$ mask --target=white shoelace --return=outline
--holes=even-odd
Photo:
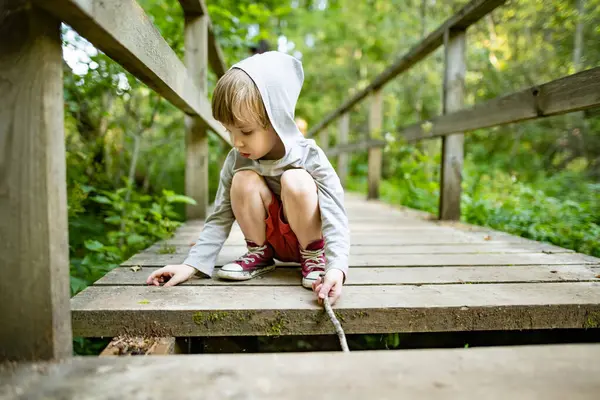
[[[319,267],[324,268],[322,257],[324,253],[324,249],[312,250],[306,250],[300,249],[301,254],[306,261],[306,266],[311,269]]]
[[[257,255],[264,256],[264,252],[266,249],[266,245],[262,245],[264,246],[254,247],[249,247],[249,252],[243,256],[238,259],[246,264],[248,264],[254,261],[253,255]]]

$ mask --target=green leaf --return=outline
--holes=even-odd
[[[99,195],[97,196],[90,197],[92,198],[90,199],[98,203],[105,204],[112,204],[111,200],[108,197]]]
[[[88,285],[87,281],[84,280],[77,277],[71,276],[70,279],[70,286],[71,292],[73,295],[85,289]]]
[[[166,199],[168,203],[183,203],[188,204],[195,205],[198,203],[192,198],[187,196],[174,194],[174,195],[167,196]]]
[[[88,250],[96,252],[101,251],[103,248],[104,250],[104,245],[100,242],[96,240],[86,240],[84,243],[85,246]]]
[[[132,234],[128,236],[127,237],[127,244],[131,246],[132,245],[134,245],[142,243],[146,240],[144,237],[138,234]]]
[[[115,216],[111,216],[104,219],[105,222],[111,224],[116,225],[120,225],[122,218],[121,220],[121,216],[117,215],[113,215]]]

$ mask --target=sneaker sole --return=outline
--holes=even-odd
[[[312,285],[316,280],[317,279],[312,279],[302,278],[302,285],[304,288],[312,290]]]
[[[272,271],[275,269],[275,265],[271,265],[273,266],[264,267],[259,270],[253,272],[235,271],[226,271],[219,269],[217,273],[217,276],[222,279],[238,281],[243,281],[252,279],[256,277]]]

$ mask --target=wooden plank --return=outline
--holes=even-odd
[[[209,156],[208,133],[205,125],[200,117],[185,116],[186,136],[185,194],[195,200],[196,205],[186,204],[186,217],[190,219],[196,218],[204,219],[207,214],[209,191],[209,179],[208,162]],[[208,53],[208,18],[207,14],[200,16],[196,15],[185,15],[185,63],[192,78],[203,96],[207,96],[208,74],[208,67],[207,63]]]
[[[74,336],[116,336],[122,334],[164,336],[296,335],[334,333],[333,327],[323,309],[317,303],[314,293],[301,287],[239,286],[182,286],[168,288],[139,286],[90,286],[71,300]],[[366,286],[347,286],[335,307],[346,333],[432,332],[437,331],[504,330],[578,328],[600,326],[600,282],[578,282],[545,284],[527,283],[489,284]]]
[[[440,181],[439,218],[443,220],[460,220],[460,212],[461,190],[464,152],[464,133],[458,133],[442,137],[442,151]],[[448,114],[463,108],[465,92],[466,54],[466,31],[447,31],[444,39],[445,45],[445,63],[443,97],[443,113]]]
[[[600,344],[562,344],[554,345],[482,347],[466,349],[439,349],[392,351],[362,351],[345,354],[330,352],[263,354],[221,354],[181,355],[169,357],[136,357],[106,358],[78,357],[61,364],[33,364],[10,367],[1,372],[0,379],[5,382],[4,395],[7,400],[20,398],[67,399],[74,393],[83,398],[106,399],[122,398],[124,393],[135,393],[138,398],[157,399],[166,397],[223,399],[228,398],[276,400],[282,399],[301,400],[308,398],[343,398],[347,400],[377,399],[502,400],[509,398],[521,399],[574,400],[596,399],[600,389],[600,362]],[[179,378],[176,385],[163,384],[166,371]],[[321,382],[326,375],[327,385],[307,385],[306,382]],[[243,371],[260,371],[259,377]]]
[[[564,254],[524,253],[497,254],[493,253],[481,254],[438,254],[434,255],[426,254],[355,254],[351,253],[349,257],[349,267],[372,267],[376,266],[387,267],[431,266],[500,265],[512,266],[517,265],[557,265],[582,264],[598,264],[598,260],[585,255],[568,253]],[[184,261],[186,257],[186,253],[172,254],[148,254],[140,253],[123,262],[121,266],[161,266],[169,264],[178,264]],[[216,265],[221,266],[237,258],[245,253],[230,250],[226,248],[219,254]],[[281,263],[281,265],[296,266],[292,263]]]
[[[348,176],[348,169],[349,155],[344,152],[340,152],[337,156],[337,173],[343,188],[346,187],[347,178]],[[338,145],[343,146],[348,144],[350,125],[350,113],[344,113],[340,119],[338,133]]]
[[[0,360],[34,360],[70,357],[72,353],[72,343],[69,302],[69,266],[63,96],[62,54],[60,32],[60,21],[25,1],[1,2],[0,47],[0,153],[0,266],[4,278],[0,280]]]
[[[201,117],[210,129],[217,133],[225,142],[230,143],[229,138],[224,128],[213,118],[209,101],[201,92],[182,63],[135,0],[115,1],[108,3],[104,0],[57,0],[50,2],[43,0],[34,0],[35,4],[43,8],[71,26],[94,45],[174,105],[188,114]]]
[[[219,78],[224,75],[227,70],[227,68],[222,51],[214,34],[214,30],[209,15],[208,10],[204,1],[205,0],[178,0],[186,16],[202,16],[206,17],[208,32],[208,60],[214,73]]]
[[[430,230],[421,231],[417,230],[405,230],[391,234],[386,232],[369,234],[366,232],[350,233],[352,245],[404,245],[427,244],[450,244],[469,243],[473,244],[490,242],[495,243],[525,243],[524,238],[514,237],[515,238],[508,237],[504,239],[500,237],[493,237],[490,240],[488,235],[469,234],[468,232],[457,232],[447,233]],[[167,244],[188,244],[195,241],[199,235],[190,233],[179,235],[175,238],[166,241]],[[239,245],[244,243],[242,232],[232,232],[226,243]]]
[[[307,137],[312,137],[326,127],[334,120],[344,113],[350,110],[372,92],[380,89],[391,80],[417,63],[432,53],[443,44],[443,36],[446,31],[454,29],[465,29],[476,22],[481,18],[506,2],[506,0],[473,0],[466,5],[459,11],[448,19],[433,32],[412,48],[404,55],[399,58],[391,65],[374,79],[367,87],[359,91],[335,110],[318,123],[308,132]]]
[[[379,189],[382,171],[382,149],[377,147],[378,148],[369,148],[368,159],[368,173],[367,182],[368,188],[367,195],[367,199],[377,199],[379,196]],[[373,93],[371,99],[369,118],[369,124],[370,138],[376,140],[382,140],[383,104],[382,90],[378,90]]]
[[[597,271],[586,265],[569,265],[545,266],[532,266],[446,267],[383,268],[379,267],[361,268],[352,268],[345,285],[445,284],[462,283],[468,284],[489,283],[514,283],[600,281]],[[212,279],[194,278],[182,285],[203,286],[297,286],[300,282],[300,268],[278,268],[273,272],[248,281],[236,282],[221,280],[216,277],[216,272]],[[114,269],[97,281],[94,285],[146,285],[145,278],[158,268],[146,267],[135,272],[126,266]]]
[[[478,104],[468,109],[437,117],[429,121],[422,121],[412,126],[400,128],[397,134],[409,141],[413,141],[442,136],[460,132],[503,125],[578,111],[600,106],[600,66],[543,84]]]
[[[467,254],[471,253],[478,254],[488,254],[495,253],[499,254],[528,253],[544,253],[548,254],[557,253],[574,253],[573,250],[542,244],[521,244],[517,246],[508,244],[498,243],[492,244],[487,243],[483,244],[437,245],[408,245],[404,246],[360,245],[351,246],[350,251],[350,255],[374,255],[378,254],[382,255],[387,254],[401,257],[404,254]],[[187,254],[190,249],[190,244],[168,247],[161,243],[158,243],[137,254],[143,254],[148,257],[159,254]],[[241,244],[239,245],[225,245],[221,252],[224,256],[233,257],[237,254],[241,254],[247,250],[245,246]]]

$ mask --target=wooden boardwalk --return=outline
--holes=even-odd
[[[600,259],[503,233],[463,224],[433,221],[425,214],[413,210],[393,208],[380,202],[368,202],[354,195],[348,195],[346,201],[350,222],[352,240],[349,277],[342,296],[334,307],[347,333],[367,333],[574,328],[600,327]],[[74,336],[114,336],[124,333],[181,336],[260,335],[314,334],[333,333],[333,328],[311,292],[300,287],[300,273],[297,265],[287,264],[260,278],[244,282],[229,282],[216,279],[195,279],[174,288],[148,287],[144,281],[152,270],[165,264],[181,262],[202,228],[202,223],[192,222],[180,228],[172,239],[155,245],[138,254],[79,294],[71,300]],[[219,266],[244,252],[242,231],[235,225],[219,257]],[[167,250],[175,253],[160,254]]]

